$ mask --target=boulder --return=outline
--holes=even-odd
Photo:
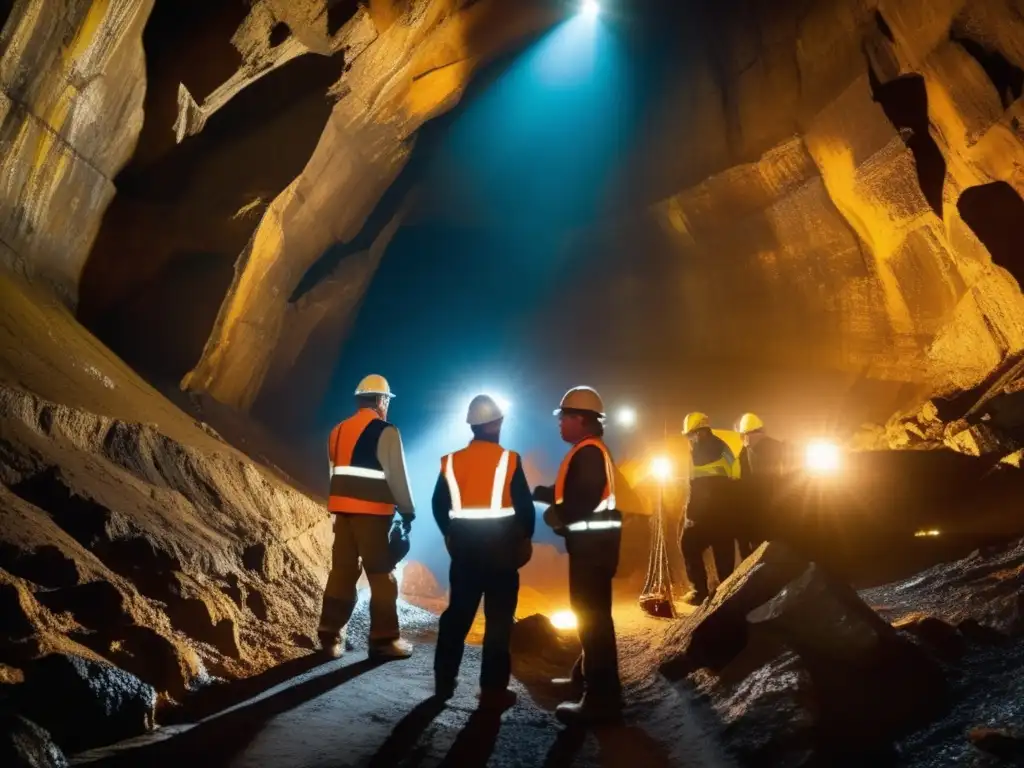
[[[18,689],[17,703],[21,712],[50,731],[55,742],[65,751],[74,752],[111,743],[138,735],[152,728],[157,695],[155,689],[127,672],[109,664],[73,655],[53,653],[36,660],[25,669],[25,681]]]
[[[65,768],[69,763],[64,754],[45,730],[34,723],[12,713],[3,711],[0,715],[0,764],[6,768]]]
[[[748,633],[747,614],[770,600],[806,569],[808,563],[780,542],[769,542],[764,544],[740,565],[733,574],[720,585],[710,600],[706,602],[690,617],[673,625],[667,634],[663,646],[661,671],[668,679],[679,679],[699,668],[721,669],[738,655],[747,643]]]
[[[796,651],[813,684],[819,720],[819,739],[825,750],[840,752],[852,750],[862,754],[873,754],[888,747],[894,739],[928,723],[945,710],[949,693],[942,668],[922,649],[902,637],[861,600],[852,588],[829,577],[814,564],[769,602],[749,614],[748,622],[779,637],[786,645]]]
[[[816,721],[813,686],[799,659],[792,652],[783,654],[745,675],[739,683],[723,694],[715,706],[715,711],[723,721],[722,738],[740,765],[790,766],[807,764],[814,753]]]

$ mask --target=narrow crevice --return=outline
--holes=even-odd
[[[284,21],[278,21],[271,30],[269,34],[269,43],[271,47],[275,47],[279,46],[288,40],[291,35],[291,29]]]
[[[1011,62],[997,50],[990,50],[980,43],[968,37],[952,33],[950,39],[958,44],[979,63],[992,83],[999,95],[1003,108],[1006,109],[1024,93],[1024,70]]]
[[[350,20],[351,20],[362,4],[359,0],[329,0],[329,6],[327,12],[327,24],[328,34],[333,37]]]
[[[879,10],[876,9],[874,15],[875,24],[878,29],[889,41],[893,43],[896,41],[892,30]]]
[[[930,134],[926,86],[922,76],[915,74],[906,75],[882,84],[869,64],[869,79],[873,98],[882,108],[887,117],[898,131],[914,157],[919,186],[930,207],[941,218],[943,214],[942,195],[946,171],[946,162],[939,147]]]
[[[14,0],[0,0],[0,33],[2,33],[4,28],[12,13],[14,5]]]
[[[988,250],[994,263],[1005,269],[1024,287],[1024,252],[1021,248],[1019,232],[1020,222],[1024,221],[1024,201],[1010,185],[1002,180],[988,184],[972,187],[964,191],[957,202],[957,208],[961,217]]]

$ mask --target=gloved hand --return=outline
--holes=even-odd
[[[549,486],[536,486],[532,493],[532,497],[535,501],[549,505],[554,503],[554,488]]]
[[[565,522],[562,520],[560,512],[561,508],[557,505],[551,505],[545,512],[543,516],[544,522],[551,527],[554,531],[560,535],[564,535]]]
[[[414,515],[410,515],[406,516],[401,516],[401,525],[402,529],[405,534],[409,534],[411,530],[412,524],[414,519]]]

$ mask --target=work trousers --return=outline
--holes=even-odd
[[[341,513],[334,515],[334,540],[332,550],[332,564],[324,595],[319,631],[321,635],[339,635],[351,617],[357,600],[357,582],[364,569],[371,589],[370,608],[370,641],[389,641],[399,638],[397,607],[398,591],[388,541],[393,516]]]
[[[687,576],[694,590],[701,594],[708,594],[708,575],[704,560],[704,552],[711,548],[719,583],[733,573],[735,560],[734,539],[732,535],[722,530],[722,526],[710,521],[692,523],[684,528],[680,544]]]
[[[617,651],[612,613],[612,581],[617,567],[619,536],[601,533],[581,532],[569,536],[582,537],[601,537],[601,541],[588,542],[575,539],[569,543],[569,589],[570,605],[577,619],[578,633],[582,648],[582,674],[586,691],[589,697],[617,700],[621,697],[621,685],[618,672]]]
[[[484,603],[485,629],[480,678],[480,689],[504,689],[509,685],[511,674],[510,641],[518,599],[519,573],[514,568],[495,569],[470,561],[453,560],[450,569],[450,604],[440,617],[434,665],[435,674],[439,680],[453,681],[457,676],[461,663],[466,639],[482,599]]]

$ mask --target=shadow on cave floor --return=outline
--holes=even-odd
[[[693,738],[686,723],[692,719],[692,704],[649,679],[655,667],[653,657],[648,656],[643,680],[628,684],[630,704],[623,724],[585,731],[562,729],[549,710],[540,708],[519,679],[512,680],[520,701],[500,716],[476,710],[480,647],[468,646],[455,698],[445,703],[433,698],[433,642],[422,642],[410,660],[377,664],[356,650],[342,659],[317,663],[312,655],[234,688],[237,695],[204,701],[192,713],[205,715],[218,705],[232,707],[190,726],[168,727],[169,734],[80,755],[78,762],[102,768],[118,768],[142,765],[155,768],[196,764],[237,768],[276,768],[310,766],[365,768],[438,766],[468,768],[528,766],[615,768],[655,768],[728,765],[707,755],[717,755],[720,748],[704,735]],[[637,625],[624,628],[622,652],[634,663],[643,648],[649,655],[652,645],[650,632]],[[257,694],[241,703],[239,695]]]

